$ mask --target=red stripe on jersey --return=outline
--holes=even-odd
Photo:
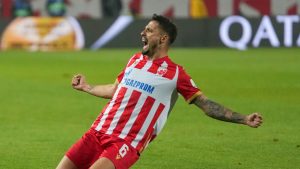
[[[138,53],[136,54],[132,57],[131,58],[128,63],[126,67],[128,67],[132,65],[135,61],[137,59],[138,59],[141,54]]]
[[[106,131],[109,127],[115,115],[121,104],[127,90],[127,88],[123,87],[122,87],[119,92],[115,100],[114,104],[112,108],[108,113],[108,115],[100,131],[102,132],[106,132]]]
[[[148,70],[148,72],[152,72],[150,73],[156,74],[159,67],[157,64],[153,63],[152,64]]]
[[[174,67],[169,68],[171,67],[169,66],[166,73],[162,76],[171,80],[174,78],[176,71],[176,66]]]
[[[142,69],[145,65],[147,62],[146,60],[143,60],[139,61],[139,62],[135,67],[135,68],[140,69]]]
[[[149,134],[144,136],[143,140],[145,137],[146,139],[144,140],[146,140],[143,144],[143,146],[142,146],[137,145],[140,147],[137,147],[138,152],[141,153],[142,153],[142,152],[146,146],[148,142],[149,142],[151,141],[151,139],[152,137],[151,136],[154,129],[152,129],[151,134],[149,131]],[[147,141],[149,140],[150,140],[150,141]]]
[[[109,106],[110,102],[108,102],[101,112],[101,113],[95,121],[92,126],[93,129],[96,129],[97,125],[99,124],[100,120],[102,117],[104,112],[107,108]]]
[[[127,123],[137,103],[137,101],[140,97],[141,96],[141,92],[134,90],[131,95],[129,100],[119,121],[112,133],[114,133],[114,135],[119,135]]]
[[[157,121],[158,118],[165,107],[165,105],[164,105],[160,103],[160,104],[148,128],[143,138],[138,144],[136,148],[138,150],[142,150],[145,145],[146,147],[146,144],[150,141],[152,133],[154,129],[153,130],[154,125]]]
[[[155,101],[155,99],[149,96],[148,96],[143,105],[141,109],[137,118],[132,126],[133,126],[128,133],[128,134],[125,139],[126,140],[130,142],[134,139],[140,130],[148,115]]]

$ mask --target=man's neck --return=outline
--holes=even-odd
[[[149,60],[153,60],[158,59],[163,57],[168,56],[168,52],[164,50],[165,51],[158,51],[152,55],[147,55],[149,58]]]

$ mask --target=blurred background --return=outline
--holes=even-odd
[[[300,125],[299,121],[300,103],[300,0],[0,0],[0,169],[26,169],[30,168],[53,169],[67,150],[90,126],[108,100],[98,98],[72,89],[70,81],[74,74],[83,73],[91,84],[111,84],[133,54],[140,51],[142,44],[140,34],[151,17],[155,13],[169,17],[178,26],[178,36],[169,53],[173,61],[184,66],[195,82],[208,97],[238,112],[245,114],[260,111],[264,118],[264,124],[258,129],[217,121],[207,117],[196,107],[188,104],[180,97],[162,133],[144,152],[133,169],[300,169]]]
[[[103,47],[136,47],[140,45],[140,40],[139,33],[143,28],[147,20],[155,13],[169,17],[176,23],[179,29],[179,36],[174,46],[179,47],[226,47],[235,48],[243,50],[249,47],[258,47],[262,46],[275,47],[291,47],[300,46],[300,37],[299,0],[162,0],[83,0],[79,1],[73,0],[0,0],[0,32],[2,36],[2,49],[13,48],[28,48],[31,50],[51,50],[57,46],[61,46],[62,42],[52,44],[52,48],[41,47],[47,45],[70,30],[75,32],[73,42],[76,49],[86,48],[97,49]],[[33,15],[34,21],[19,21],[17,25],[18,30],[11,30],[12,33],[5,33],[6,28],[16,18],[27,18]],[[45,22],[45,17],[59,18],[72,18],[72,19],[49,22],[49,18]],[[69,27],[59,28],[55,25],[62,22],[71,25]],[[24,46],[25,39],[29,39],[30,43]],[[62,49],[70,49],[68,46]],[[16,32],[21,32],[19,36]],[[35,43],[39,45],[32,46]],[[14,40],[6,40],[9,38]],[[36,24],[29,24],[33,22]]]

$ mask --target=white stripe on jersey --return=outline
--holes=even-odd
[[[146,119],[140,130],[133,141],[132,141],[131,145],[135,148],[142,139],[148,128],[157,110],[159,105],[160,105],[160,102],[156,101],[155,102],[150,111],[147,117],[146,118]]]
[[[135,108],[134,109],[132,114],[131,112],[131,115],[129,119],[124,128],[119,136],[119,137],[123,139],[127,136],[129,131],[131,130],[132,126],[136,120],[140,112],[145,101],[148,96],[144,94],[142,94],[138,100],[138,101]]]
[[[153,127],[154,127],[154,132],[157,136],[159,134],[164,126],[169,114],[170,110],[170,104],[166,104],[164,109],[161,113]]]
[[[146,63],[141,70],[145,70],[146,71],[152,66],[153,62],[151,61],[150,61],[146,62]]]
[[[96,128],[97,131],[100,131],[102,127],[105,122],[106,118],[107,118],[108,114],[112,108],[115,102],[116,98],[117,97],[119,92],[121,88],[117,88],[117,89],[111,101],[105,111],[104,113],[103,111],[103,115],[99,123]]]
[[[141,54],[139,58],[135,60],[135,62],[129,67],[135,67],[142,59],[143,61],[143,55]],[[128,68],[128,65],[127,66]]]
[[[111,135],[113,131],[118,123],[118,122],[120,118],[124,112],[126,106],[127,106],[129,99],[130,98],[126,99],[123,98],[122,102],[121,102],[120,106],[115,114],[115,115],[111,123],[109,128],[107,130],[106,134],[110,135],[110,133]],[[131,95],[133,91],[134,90],[129,91],[129,88],[126,92],[126,94]]]

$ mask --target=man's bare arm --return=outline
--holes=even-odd
[[[97,85],[93,86],[87,83],[84,76],[80,74],[74,76],[71,83],[73,88],[77,90],[86,92],[90,94],[98,97],[105,98],[109,99],[113,97],[113,95],[117,89],[118,83],[116,82],[113,84],[101,85]]]
[[[255,128],[260,126],[262,122],[262,118],[258,113],[254,113],[249,115],[244,115],[233,111],[209,99],[204,95],[203,94],[195,98],[195,99],[193,103],[204,111],[206,115],[216,119],[228,122],[243,124],[247,125],[251,127],[255,127]]]
[[[88,90],[84,91],[92,95],[103,98],[110,99],[112,98],[114,93],[115,93],[117,86],[116,82],[115,84],[98,85],[92,86],[90,85],[88,89]]]

